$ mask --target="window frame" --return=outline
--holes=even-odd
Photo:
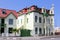
[[[9,25],[13,25],[13,19],[9,19]]]
[[[42,19],[43,18],[39,17],[39,23],[42,23]]]
[[[4,8],[2,11],[2,14],[6,14],[6,10]]]
[[[13,33],[13,28],[11,27],[9,28],[8,29],[8,33]]]
[[[35,27],[35,34],[38,34],[38,29],[39,28]]]
[[[35,22],[37,22],[38,17],[36,15],[35,18]]]

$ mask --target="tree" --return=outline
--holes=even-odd
[[[48,15],[47,13],[43,13],[43,19],[45,19],[44,21],[45,23],[43,23],[45,30],[44,28],[45,36],[46,34],[46,17],[47,19]],[[45,25],[44,25],[44,24],[45,24]]]
[[[16,33],[20,32],[19,31],[19,29],[15,28],[14,27],[13,31],[15,34],[16,37]]]

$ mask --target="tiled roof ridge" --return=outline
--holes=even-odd
[[[7,9],[3,8],[0,8],[0,18],[5,18],[12,12],[13,15],[17,18],[18,17],[18,13],[14,10]],[[2,11],[3,9],[6,10],[6,14],[3,14]]]
[[[23,12],[24,9],[27,9],[28,10],[32,8],[30,7],[34,7],[34,10],[36,10],[40,12],[41,14],[42,12],[42,8],[39,7],[35,5],[33,5],[27,8],[23,8],[21,11],[20,9],[18,13],[21,12]],[[49,15],[50,10],[45,8],[46,11]]]

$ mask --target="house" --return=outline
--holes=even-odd
[[[54,34],[54,8],[53,4],[50,10],[49,10],[45,8],[40,8],[34,5],[28,8],[25,8],[19,11],[18,13],[19,15],[17,19],[17,27],[20,28],[24,29],[31,30],[30,34],[33,36],[48,35],[51,35],[52,31]]]
[[[55,35],[60,35],[60,27],[55,27]]]
[[[14,10],[4,9],[0,8],[0,36],[14,36],[14,32],[13,34],[12,29],[16,27],[16,20],[18,16],[17,12]]]

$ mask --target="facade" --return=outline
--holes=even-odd
[[[52,31],[54,34],[54,8],[53,4],[50,10],[49,10],[45,8],[38,8],[38,7],[34,5],[28,8],[25,8],[21,10],[18,12],[14,11],[16,10],[12,10],[4,9],[0,8],[0,36],[16,36],[20,36],[20,30],[18,34],[17,32],[16,35],[15,34],[12,30],[15,28],[18,29],[24,29],[31,30],[30,34],[33,36],[47,35],[51,35]]]
[[[12,29],[16,27],[16,20],[18,16],[16,11],[15,10],[11,10],[5,9],[0,8],[0,36],[14,36],[14,32],[13,34]]]
[[[38,8],[38,7],[34,5],[28,8],[25,8],[21,10],[17,13],[19,13],[19,15],[17,19],[17,28],[20,28],[27,29],[31,30],[31,33],[29,33],[33,36],[48,35],[51,35],[52,31],[54,34],[54,8],[53,4],[50,10],[43,8]]]

